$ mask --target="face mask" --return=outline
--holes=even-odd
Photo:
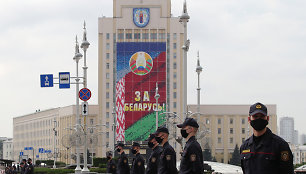
[[[263,119],[258,119],[254,120],[251,120],[251,123],[250,123],[253,128],[258,131],[262,130],[268,125],[268,121]]]
[[[148,142],[148,146],[149,148],[153,148],[154,146],[155,145],[151,142]]]
[[[111,159],[109,156],[107,158],[108,160]]]
[[[160,137],[155,137],[155,139],[159,144],[162,143],[163,139]]]
[[[131,149],[133,154],[136,154],[138,152],[134,149]]]
[[[117,152],[120,152],[121,151],[118,147],[117,150]]]
[[[188,136],[188,134],[186,130],[181,129],[181,134],[183,138],[187,138]]]

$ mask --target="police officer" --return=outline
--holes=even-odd
[[[107,173],[116,174],[116,167],[115,163],[112,159],[112,154],[113,153],[109,152],[107,154],[107,161],[108,159],[107,164]]]
[[[160,127],[156,130],[155,134],[156,136],[155,138],[158,143],[162,146],[162,151],[160,157],[160,159],[158,165],[158,174],[175,174],[177,173],[176,162],[176,154],[173,148],[169,143],[168,140],[169,132],[167,128],[165,127]]]
[[[26,159],[22,159],[21,166],[21,174],[25,174],[26,172],[26,168],[28,167]]]
[[[147,139],[148,143],[148,147],[152,149],[153,150],[151,154],[147,163],[146,174],[157,174],[157,169],[159,160],[159,156],[160,156],[162,150],[159,145],[155,139],[155,134],[150,134],[149,138]]]
[[[117,151],[120,155],[118,160],[117,169],[117,174],[130,174],[130,169],[127,156],[126,155],[124,151],[123,150],[124,144],[122,143],[118,143],[117,147]]]
[[[272,133],[270,129],[266,127],[268,125],[269,119],[266,106],[261,103],[256,103],[250,107],[248,120],[253,129],[253,135],[249,138],[242,144],[240,148],[241,166],[244,174],[293,174],[293,156],[291,151],[287,142],[278,136]]]
[[[132,149],[131,148],[132,153],[136,156],[133,159],[132,168],[132,172],[130,173],[135,174],[143,174],[145,173],[145,169],[144,164],[145,162],[139,151],[140,151],[140,144],[136,142],[133,142]]]
[[[25,174],[34,174],[34,166],[33,166],[31,158],[28,158],[28,165],[26,169],[25,170]]]
[[[183,151],[180,166],[180,174],[203,174],[204,170],[202,150],[200,145],[197,141],[195,137],[196,134],[198,130],[199,126],[196,120],[192,118],[186,118],[184,122],[181,124],[177,125],[178,128],[181,128],[181,133],[182,137],[186,139],[186,144]]]

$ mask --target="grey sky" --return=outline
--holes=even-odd
[[[201,63],[204,68],[201,77],[201,103],[206,104],[250,104],[260,101],[266,104],[277,104],[278,117],[289,116],[295,118],[295,124],[300,133],[306,133],[304,110],[306,106],[306,15],[305,11],[306,1],[300,0],[285,1],[281,0],[246,0],[188,0],[188,10],[191,17],[189,24],[189,36],[191,43],[188,60],[188,103],[192,104],[196,103],[196,80],[195,76],[196,52],[200,50]],[[12,117],[33,113],[38,109],[45,109],[75,104],[75,88],[61,90],[57,87],[45,89],[40,88],[39,74],[48,73],[58,76],[58,72],[70,71],[73,76],[75,72],[75,64],[72,59],[74,55],[74,42],[76,33],[81,41],[83,20],[86,20],[88,32],[88,39],[91,45],[88,51],[89,81],[88,87],[92,90],[93,96],[89,103],[97,105],[97,80],[98,64],[97,55],[98,17],[104,16],[112,17],[112,0],[91,0],[87,1],[77,0],[29,0],[25,1],[11,0],[0,0],[0,46],[1,50],[0,63],[1,98],[0,105],[0,136],[7,136],[12,137]],[[180,16],[182,9],[182,0],[172,0],[172,12],[174,16]]]

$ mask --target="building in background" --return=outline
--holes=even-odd
[[[303,133],[300,137],[300,144],[302,145],[306,145],[306,135],[304,134]]]
[[[284,117],[280,118],[280,136],[285,140],[290,143],[294,144],[295,140],[294,142],[294,118],[292,117]]]
[[[11,138],[4,137],[0,137],[0,159],[3,159],[3,142]]]
[[[39,159],[42,160],[53,159],[54,151],[59,156],[56,160],[71,164],[75,163],[75,138],[73,138],[75,130],[76,117],[75,110],[75,105],[62,107],[41,111],[26,115],[17,117],[13,119],[13,158],[16,161],[20,161],[21,158],[31,158],[35,161]],[[98,110],[98,105],[90,105],[88,119],[89,123],[87,123],[89,129],[88,130],[89,138],[97,136],[99,129],[97,120]],[[96,148],[89,146],[89,152],[95,156],[97,148]],[[80,122],[83,124],[84,117],[81,116],[82,121]],[[95,146],[99,146],[96,143]],[[83,150],[81,150],[82,154]]]
[[[293,144],[298,145],[299,145],[299,135],[298,130],[294,130],[294,137]]]
[[[9,160],[13,160],[13,140],[12,138],[8,138],[8,139],[3,141],[3,155],[2,159]]]
[[[99,97],[98,101],[99,107],[99,121],[105,124],[113,125],[115,115],[117,120],[116,137],[116,141],[124,141],[128,143],[135,141],[144,141],[150,133],[154,132],[156,128],[155,123],[155,113],[157,109],[161,112],[168,111],[175,112],[182,116],[183,108],[183,73],[183,52],[182,47],[184,43],[184,28],[177,17],[171,16],[171,0],[113,0],[113,17],[105,17],[99,18],[98,25],[99,46],[98,85]],[[102,146],[99,152],[99,156],[105,156],[105,151],[114,150],[114,130],[111,125],[110,127],[103,127],[104,134],[100,135],[99,140],[106,140],[106,146]],[[157,106],[155,97],[156,84],[157,82],[159,97]],[[164,120],[160,114],[159,125],[163,125]]]

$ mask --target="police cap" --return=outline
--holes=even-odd
[[[123,147],[124,147],[124,144],[120,142],[117,144],[117,148],[118,146]]]
[[[140,144],[136,142],[133,142],[132,146],[135,147],[140,147]]]
[[[150,141],[156,137],[156,135],[154,134],[150,134],[147,140],[148,141]]]
[[[192,127],[199,128],[199,126],[196,120],[192,118],[186,118],[184,122],[182,124],[178,124],[177,126],[178,128],[182,128],[186,126],[191,126]]]
[[[158,127],[158,128],[155,133],[155,135],[159,134],[161,132],[169,134],[169,132],[167,128],[165,127]]]
[[[267,107],[263,104],[258,102],[250,106],[249,115],[251,116],[255,115],[259,113],[264,114],[262,115],[267,116]]]

